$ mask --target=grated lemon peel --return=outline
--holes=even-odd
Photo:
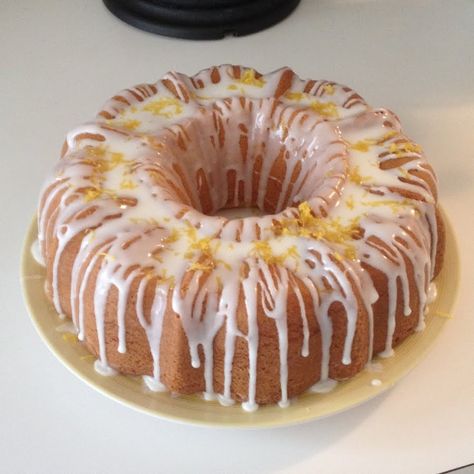
[[[253,247],[250,254],[255,257],[261,258],[263,260],[268,264],[272,264],[281,265],[289,258],[298,259],[300,255],[295,245],[291,246],[284,252],[278,255],[274,253],[269,241],[265,240],[259,241],[253,241]]]
[[[339,217],[331,219],[325,218],[315,217],[308,202],[305,201],[298,205],[298,217],[283,220],[276,225],[276,230],[278,234],[283,235],[295,236],[325,241],[340,245],[343,255],[350,259],[356,259],[356,251],[354,246],[351,242],[355,239],[359,226],[360,217],[353,218],[348,225],[341,224]]]
[[[183,104],[178,99],[171,97],[161,97],[149,102],[143,107],[143,111],[149,112],[154,115],[163,117],[169,119],[180,115],[183,111]]]

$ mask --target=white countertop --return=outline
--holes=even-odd
[[[98,0],[75,2],[44,0],[40,2],[4,0],[0,8],[0,58],[1,228],[0,304],[2,321],[0,336],[0,471],[7,473],[86,473],[223,472],[228,473],[277,472],[434,473],[474,462],[474,255],[472,239],[474,232],[474,3],[469,0],[435,1],[419,0],[304,0],[292,16],[273,28],[248,37],[206,42],[193,42],[160,37],[136,30],[114,18]],[[439,176],[441,202],[457,232],[462,262],[462,274],[457,309],[426,359],[393,389],[356,409],[322,420],[295,427],[260,431],[232,431],[185,426],[155,419],[115,403],[89,388],[61,365],[41,341],[29,319],[20,290],[18,268],[23,237],[33,215],[41,181],[56,160],[66,130],[92,117],[107,98],[122,88],[158,78],[170,68],[191,74],[206,66],[220,63],[246,64],[264,72],[287,64],[304,77],[332,79],[352,86],[373,105],[389,107],[399,115],[408,134],[423,145]]]

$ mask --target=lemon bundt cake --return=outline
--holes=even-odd
[[[166,390],[181,394],[203,392],[205,398],[218,398],[223,405],[239,401],[247,411],[268,403],[288,404],[288,400],[313,387],[316,391],[359,373],[375,354],[389,356],[397,344],[424,325],[424,311],[443,257],[444,233],[436,202],[436,178],[420,147],[403,134],[397,116],[385,109],[373,109],[352,89],[329,81],[301,80],[289,67],[264,75],[245,67],[225,65],[206,69],[193,76],[170,72],[157,82],[126,89],[107,102],[95,120],[68,133],[62,157],[43,190],[39,207],[39,243],[47,274],[47,292],[58,313],[72,318],[78,337],[97,358],[95,366],[99,372],[141,375],[152,390]],[[226,210],[240,208],[257,209],[246,216],[230,218]]]

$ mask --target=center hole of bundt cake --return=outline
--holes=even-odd
[[[237,207],[235,208],[226,208],[220,209],[213,214],[214,215],[224,217],[229,220],[240,219],[248,217],[257,217],[267,214],[258,208],[254,207]]]
[[[188,205],[207,215],[224,215],[230,218],[245,217],[250,215],[275,214],[304,201],[319,201],[328,207],[335,198],[334,190],[341,187],[346,177],[346,150],[336,128],[311,109],[286,105],[275,99],[249,99],[240,97],[218,100],[209,107],[202,107],[194,118],[177,126],[167,144],[176,160],[174,170],[183,185]],[[241,209],[230,213],[228,209]]]

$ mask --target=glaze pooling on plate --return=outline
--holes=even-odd
[[[426,303],[437,250],[436,179],[421,150],[402,133],[397,116],[385,109],[372,109],[352,89],[327,81],[301,80],[287,67],[263,76],[248,68],[222,66],[205,70],[192,77],[170,72],[155,84],[140,85],[117,94],[103,108],[96,120],[68,133],[64,155],[42,193],[39,221],[39,242],[44,256],[52,261],[50,279],[53,302],[58,313],[65,313],[58,289],[62,253],[75,237],[82,236],[79,251],[74,259],[70,289],[71,315],[80,340],[84,339],[84,296],[91,273],[98,268],[93,301],[99,347],[98,371],[113,373],[107,361],[104,318],[108,295],[113,287],[118,291],[117,318],[118,352],[127,353],[126,312],[132,284],[140,279],[136,296],[136,316],[145,331],[153,360],[153,373],[146,377],[146,385],[155,391],[165,389],[160,377],[160,345],[164,317],[169,297],[173,311],[179,316],[187,338],[193,368],[204,363],[205,399],[217,398],[224,404],[232,404],[231,387],[233,357],[237,337],[248,342],[249,382],[245,410],[255,410],[258,339],[257,311],[261,306],[266,317],[274,319],[278,331],[281,407],[288,404],[288,339],[286,305],[289,290],[297,295],[303,331],[301,356],[308,357],[308,308],[302,296],[307,293],[321,332],[322,359],[316,390],[333,385],[328,373],[333,328],[328,310],[334,302],[344,306],[347,322],[341,364],[350,365],[357,318],[365,315],[369,327],[368,360],[373,359],[373,306],[378,297],[366,265],[383,273],[388,281],[388,328],[383,356],[391,356],[400,284],[406,317],[412,313],[407,265],[412,268],[418,297],[418,330],[423,328]],[[213,340],[225,323],[226,327],[223,393],[213,393]],[[221,208],[258,207],[266,215],[233,219],[215,215]],[[245,303],[248,332],[240,331],[236,320],[240,296]],[[45,255],[45,237],[54,234],[58,241],[53,255]],[[155,287],[151,310],[146,315],[144,298],[151,281]]]

